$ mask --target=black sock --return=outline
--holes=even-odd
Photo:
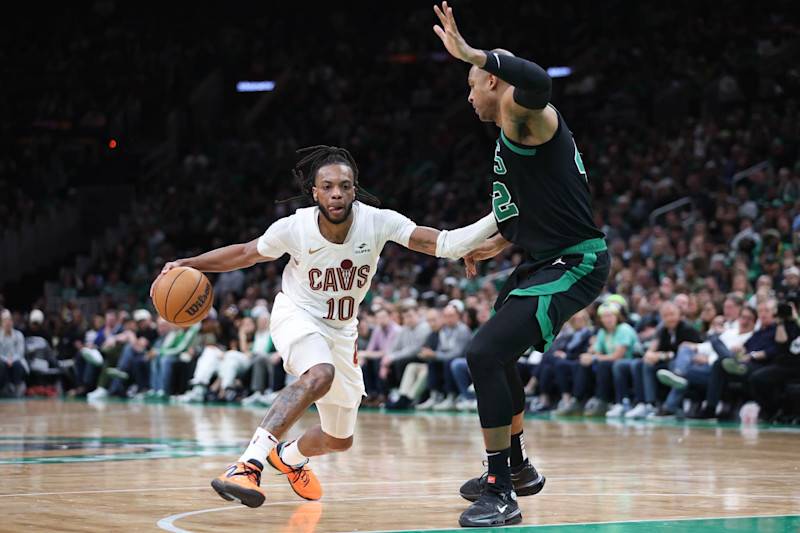
[[[511,436],[510,461],[510,467],[515,468],[520,466],[527,460],[527,456],[525,452],[525,448],[523,432],[521,430],[519,433]]]
[[[487,480],[489,487],[497,490],[503,492],[513,489],[509,464],[510,448],[497,451],[487,451],[488,463],[488,475]]]

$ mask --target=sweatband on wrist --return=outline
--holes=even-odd
[[[466,254],[478,246],[489,237],[496,233],[498,229],[496,221],[493,213],[490,213],[473,224],[464,227],[452,230],[443,230],[438,235],[435,256],[442,258],[458,259]]]
[[[552,80],[545,70],[537,64],[519,57],[511,56],[489,51],[483,51],[486,55],[486,62],[483,69],[515,87],[514,98],[516,103],[529,109],[543,109],[550,100],[552,85]]]

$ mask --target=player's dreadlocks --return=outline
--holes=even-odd
[[[299,184],[302,195],[276,202],[282,203],[300,199],[305,199],[314,204],[312,191],[318,170],[324,166],[332,164],[343,164],[351,168],[354,177],[355,199],[374,206],[380,205],[379,199],[361,188],[358,179],[359,171],[355,161],[349,151],[343,148],[323,145],[318,145],[299,149],[297,153],[305,156],[297,164],[292,172]],[[306,174],[301,170],[304,166],[309,166]]]

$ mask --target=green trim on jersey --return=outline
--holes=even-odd
[[[509,140],[507,138],[504,133],[502,126],[501,129],[501,137],[506,147],[515,153],[519,155],[526,156],[531,156],[535,155],[537,150],[534,148],[530,148],[526,149],[515,145]]]
[[[569,247],[561,249],[534,254],[531,254],[534,259],[538,261],[553,257],[579,253],[595,253],[607,250],[605,239],[601,238],[593,238]]]
[[[536,314],[536,318],[539,324],[543,339],[545,343],[544,352],[548,350],[554,339],[552,322],[549,317],[549,310],[552,298],[552,296],[548,294],[539,297],[539,299]]]

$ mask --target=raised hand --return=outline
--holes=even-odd
[[[448,52],[453,56],[463,61],[481,66],[485,63],[485,54],[481,51],[475,49],[468,45],[460,33],[455,22],[452,8],[444,1],[441,8],[434,4],[434,10],[440,21],[442,26],[434,25],[433,29],[437,36],[439,36]]]

